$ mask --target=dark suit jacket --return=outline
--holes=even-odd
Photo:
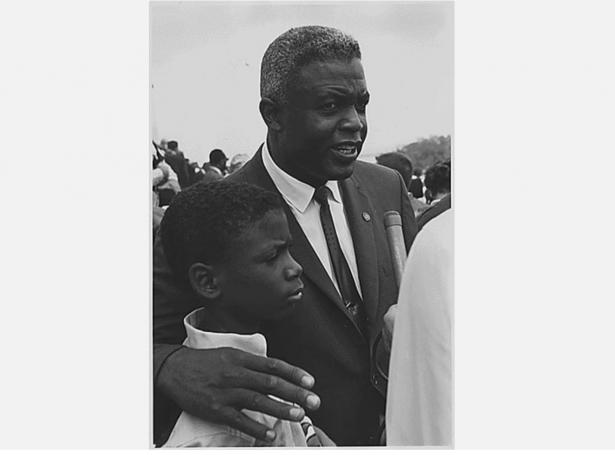
[[[450,193],[444,197],[436,203],[430,206],[425,210],[421,213],[417,219],[418,228],[420,230],[430,221],[445,211],[451,208],[451,195]]]
[[[379,416],[384,413],[384,399],[386,395],[386,381],[377,371],[374,352],[381,333],[383,316],[391,304],[396,303],[398,290],[396,286],[383,221],[385,211],[396,210],[402,217],[406,248],[410,247],[417,230],[412,209],[402,180],[398,173],[383,167],[357,161],[353,176],[339,183],[349,226],[354,243],[360,281],[367,318],[367,333],[361,333],[347,314],[340,297],[288,206],[284,207],[293,239],[292,256],[303,266],[304,298],[285,319],[264,326],[262,330],[267,340],[269,356],[281,359],[304,369],[316,378],[314,390],[323,401],[319,410],[310,414],[315,424],[320,427],[339,445],[372,445],[378,443],[380,425]],[[173,347],[158,343],[180,344],[186,335],[181,320],[187,311],[199,305],[193,298],[182,296],[172,284],[168,265],[160,263],[164,258],[159,244],[154,251],[154,364],[155,373]],[[228,177],[228,181],[252,183],[272,191],[278,192],[264,167],[260,148],[256,155],[237,172]]]

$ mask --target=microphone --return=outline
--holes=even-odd
[[[387,211],[384,215],[384,222],[387,240],[393,264],[394,273],[398,289],[400,285],[404,268],[405,261],[407,256],[406,251],[402,228],[402,223],[400,214],[396,211]]]

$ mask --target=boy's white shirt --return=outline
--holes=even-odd
[[[232,447],[264,445],[248,435],[225,425],[221,425],[206,421],[182,411],[169,438],[163,447]],[[230,347],[245,351],[255,355],[266,356],[267,347],[265,337],[261,334],[244,335],[229,333],[219,333],[202,331],[197,328],[200,313],[204,308],[200,308],[187,315],[184,320],[187,337],[183,344],[188,347],[196,349],[204,349],[226,347]],[[277,437],[270,445],[291,447],[306,446],[306,437],[299,423],[282,420],[259,412],[243,409],[243,413],[254,420],[275,430]],[[274,400],[278,398],[271,396]]]

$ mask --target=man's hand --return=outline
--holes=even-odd
[[[191,414],[216,423],[225,424],[263,441],[272,441],[276,436],[274,431],[248,417],[239,411],[246,409],[257,411],[285,420],[300,421],[306,413],[300,406],[315,411],[320,405],[320,398],[309,390],[314,384],[314,378],[305,371],[279,360],[254,355],[232,348],[204,349],[194,349],[182,347],[167,358],[159,373],[157,386],[183,410]],[[299,406],[295,406],[268,398],[268,393]]]
[[[382,336],[385,348],[387,353],[391,352],[392,341],[394,326],[396,310],[398,305],[394,304],[388,310],[383,319],[384,326],[383,327]]]

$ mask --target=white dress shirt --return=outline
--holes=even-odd
[[[293,177],[280,168],[272,159],[265,140],[262,150],[263,164],[274,184],[288,205],[319,259],[339,293],[339,287],[335,277],[324,233],[320,219],[320,204],[313,199],[315,188]],[[332,191],[328,201],[337,236],[343,253],[348,264],[357,289],[362,299],[362,292],[360,284],[353,241],[345,215],[344,208],[338,184],[336,181],[327,181],[326,186]]]
[[[430,221],[416,237],[409,254],[402,279],[395,318],[390,365],[386,415],[387,446],[453,446],[452,408],[453,404],[453,353],[452,349],[453,287],[453,210],[449,209]]]
[[[164,447],[242,447],[260,445],[264,445],[248,435],[225,425],[221,425],[203,420],[183,411],[175,425]],[[230,347],[242,350],[257,355],[266,356],[266,338],[261,334],[242,335],[233,333],[221,333],[201,331],[198,327],[202,315],[203,307],[187,315],[184,320],[187,336],[184,345],[195,349],[204,349],[224,347]],[[276,431],[276,439],[269,445],[290,447],[307,446],[306,437],[300,423],[283,420],[258,412],[244,409],[242,412],[254,420]],[[310,419],[306,416],[303,420],[311,425]]]

